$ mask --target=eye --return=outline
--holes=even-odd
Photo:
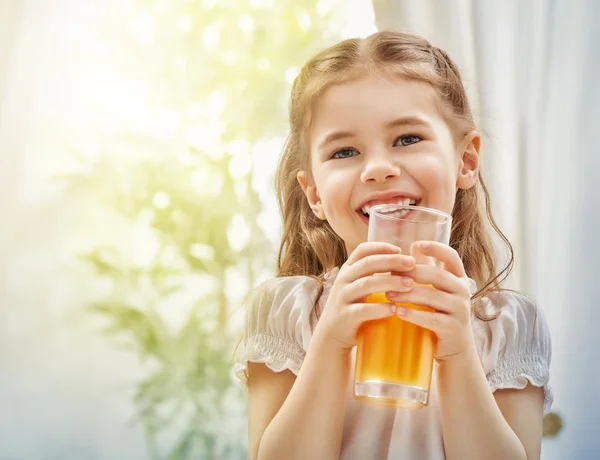
[[[400,136],[396,141],[394,145],[395,146],[399,145],[403,146],[407,146],[418,143],[418,142],[423,141],[421,137],[417,135],[406,135],[404,136]]]
[[[359,154],[359,152],[353,148],[345,148],[335,151],[331,157],[331,159],[339,159],[350,158],[355,156]]]

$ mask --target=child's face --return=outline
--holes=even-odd
[[[313,181],[308,181],[305,173],[299,173],[299,180],[316,215],[327,220],[335,232],[344,240],[349,254],[358,244],[367,240],[368,219],[361,210],[364,206],[382,203],[397,203],[409,197],[418,205],[437,209],[451,214],[457,188],[471,188],[477,179],[479,136],[473,132],[456,144],[449,127],[440,112],[436,92],[430,85],[414,80],[403,79],[389,80],[366,75],[357,79],[328,88],[314,104],[309,140]]]

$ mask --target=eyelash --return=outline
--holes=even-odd
[[[409,135],[405,135],[398,137],[394,143],[394,148],[398,142],[404,139],[409,138],[418,138],[418,141],[409,144],[405,144],[399,145],[405,147],[418,143],[424,139],[420,135],[411,134]],[[336,156],[341,152],[345,152],[352,151],[359,152],[355,149],[350,147],[346,147],[336,151],[332,154],[331,159],[341,159],[352,158],[350,157],[342,157]]]

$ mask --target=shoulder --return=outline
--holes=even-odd
[[[478,300],[480,308],[487,314],[498,316],[490,322],[475,318],[473,328],[485,372],[493,390],[504,388],[524,388],[527,382],[545,388],[545,413],[552,403],[552,395],[548,385],[552,350],[551,336],[545,314],[532,297],[513,291],[498,291]]]
[[[495,320],[485,321],[478,318],[474,319],[474,328],[479,335],[486,339],[485,343],[489,346],[494,346],[506,349],[507,347],[513,352],[524,352],[533,351],[534,347],[550,347],[550,333],[544,312],[537,304],[533,298],[518,292],[505,290],[496,292],[477,300],[477,308],[487,315],[496,316]]]
[[[290,315],[297,317],[312,311],[323,303],[327,297],[338,270],[336,269],[325,275],[322,281],[314,277],[304,276],[273,277],[260,284],[253,290],[247,303],[247,312],[249,317],[254,316],[262,317],[266,315],[279,317]]]
[[[291,276],[289,277],[278,277],[272,278],[260,284],[252,291],[246,304],[247,323],[250,329],[257,329],[264,330],[283,327],[292,319],[299,320],[309,314],[313,309],[321,287],[319,280],[305,276]]]
[[[322,308],[331,286],[334,276],[326,276],[324,281],[308,276],[274,277],[260,284],[252,291],[246,304],[246,318],[242,340],[236,352],[236,361],[235,372],[245,386],[247,379],[248,362],[263,363],[272,371],[279,372],[288,369],[297,375],[309,345],[316,320],[316,308]]]
[[[306,276],[289,276],[287,277],[273,277],[261,283],[255,287],[250,297],[250,306],[256,303],[271,303],[276,302],[280,304],[286,304],[298,296],[312,296],[319,290],[319,281],[314,278]],[[292,305],[298,302],[291,302]]]

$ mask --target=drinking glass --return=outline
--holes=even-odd
[[[387,406],[409,408],[421,408],[428,404],[435,350],[437,338],[433,331],[405,321],[396,315],[387,318],[364,322],[358,330],[354,382],[354,397],[359,400]],[[401,248],[403,254],[412,255],[418,264],[442,264],[436,259],[424,255],[417,250],[416,241],[434,241],[449,244],[452,219],[449,214],[433,209],[408,205],[385,205],[371,206],[369,217],[368,240],[390,243]],[[390,303],[384,292],[369,295],[365,301],[369,303]],[[408,303],[394,302],[398,305],[419,310],[434,311],[428,307]]]

